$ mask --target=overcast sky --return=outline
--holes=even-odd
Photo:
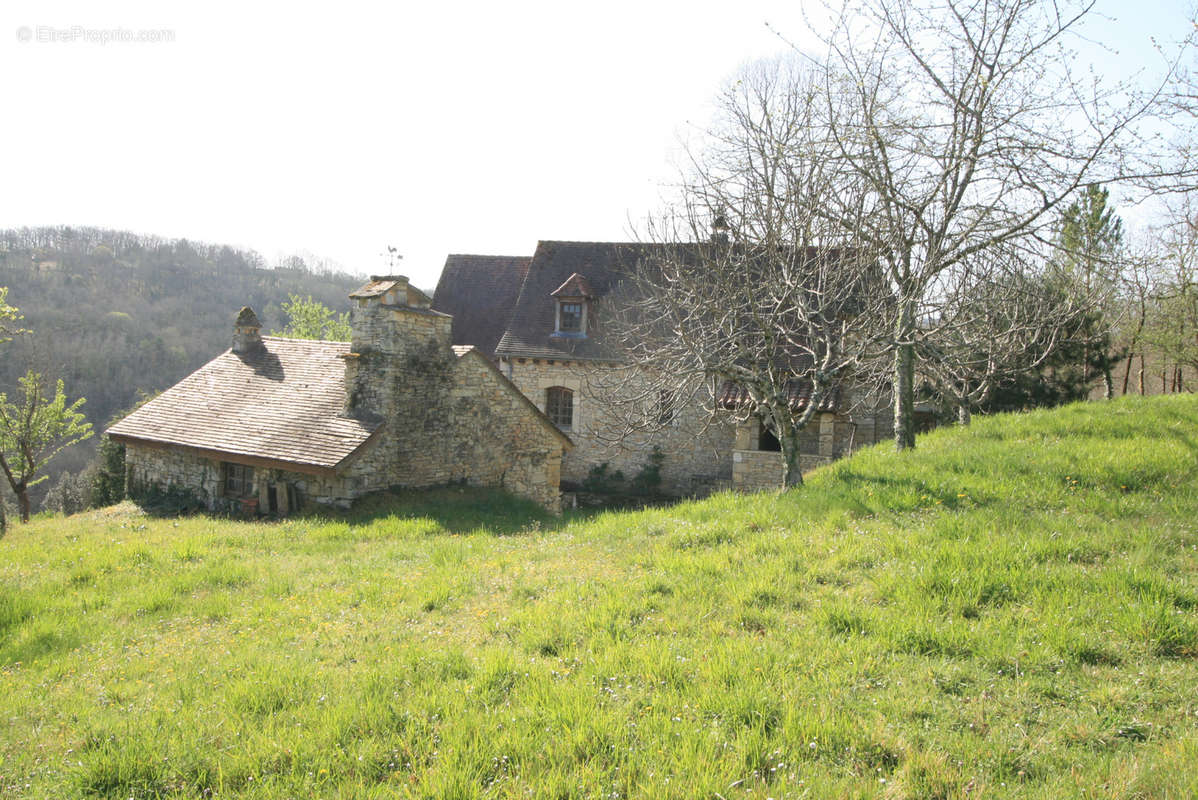
[[[0,134],[6,168],[0,193],[0,227],[49,224],[92,225],[255,248],[271,261],[285,253],[310,251],[360,273],[387,271],[382,251],[394,244],[405,257],[397,269],[431,289],[449,252],[530,255],[538,239],[621,240],[637,220],[659,205],[661,187],[676,175],[680,140],[711,117],[710,102],[723,82],[747,61],[783,53],[787,46],[769,27],[808,47],[800,2],[423,3],[69,2],[6,0],[0,11],[0,62],[5,108]],[[1184,32],[1190,3],[1179,0],[1099,0],[1106,18],[1091,26],[1093,37],[1111,44],[1102,67],[1126,73],[1155,60],[1148,38],[1177,39]],[[153,41],[102,41],[112,30]]]

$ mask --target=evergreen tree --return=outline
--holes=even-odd
[[[1113,395],[1112,368],[1123,356],[1114,350],[1111,333],[1113,313],[1110,304],[1119,270],[1123,235],[1122,221],[1109,204],[1109,189],[1090,183],[1063,213],[1057,243],[1056,275],[1064,290],[1095,301],[1095,313],[1086,316],[1072,333],[1071,341],[1065,344],[1065,350],[1074,350],[1068,345],[1075,344],[1078,358],[1072,366],[1080,371],[1081,384],[1087,388],[1095,377],[1101,376],[1104,383],[1104,395],[1109,400]],[[1066,373],[1069,365],[1061,364],[1056,369]]]

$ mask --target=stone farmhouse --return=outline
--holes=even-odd
[[[784,468],[778,440],[755,420],[734,424],[727,414],[714,416],[698,407],[660,407],[657,430],[628,437],[612,404],[611,382],[603,379],[619,361],[605,345],[599,312],[627,270],[647,253],[644,244],[540,241],[531,257],[449,255],[433,298],[433,307],[452,316],[452,342],[459,346],[472,346],[491,357],[505,376],[577,445],[562,457],[561,476],[563,489],[578,488],[595,468],[604,466],[630,477],[643,468],[655,446],[664,456],[661,471],[663,490],[679,496],[702,494],[722,488],[753,489],[780,487]],[[800,465],[805,471],[892,435],[894,418],[887,402],[857,394],[855,387],[843,387],[802,434]],[[733,385],[718,390],[717,401],[723,408],[735,408],[739,394]],[[807,401],[802,385],[792,388],[792,406],[798,411]]]
[[[300,340],[260,335],[260,323],[251,309],[243,308],[235,323],[231,348],[108,429],[111,439],[125,444],[128,485],[132,491],[174,487],[191,493],[211,509],[283,514],[308,502],[345,506],[364,494],[396,486],[419,487],[457,483],[504,488],[556,512],[560,507],[559,479],[563,456],[573,449],[572,439],[500,372],[490,355],[471,345],[452,345],[450,316],[431,309],[431,300],[401,276],[378,276],[351,294],[351,343]]]

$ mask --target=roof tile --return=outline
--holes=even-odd
[[[349,343],[262,337],[263,347],[239,355],[228,350],[108,429],[108,434],[331,469],[336,467],[368,439],[381,423],[358,420],[343,415],[345,391],[343,356],[349,353]]]

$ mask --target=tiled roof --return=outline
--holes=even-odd
[[[352,292],[349,297],[357,299],[376,297],[384,294],[401,282],[407,283],[406,276],[370,276],[369,282]]]
[[[733,410],[748,402],[749,396],[748,391],[743,387],[731,382],[724,382],[721,386],[716,400],[718,407]],[[810,401],[812,386],[809,381],[795,381],[788,383],[787,390],[791,409],[796,412],[804,410]],[[825,395],[818,408],[822,412],[835,412],[839,404],[839,391],[832,391]]]
[[[609,342],[605,345],[600,324],[602,305],[631,272],[652,267],[654,261],[661,258],[702,259],[706,244],[676,244],[540,241],[526,270],[505,329],[493,349],[497,356],[568,360],[611,360],[619,357]],[[587,317],[587,335],[554,335],[556,311],[554,297],[588,297],[594,305]],[[510,291],[516,282],[508,275],[504,289],[497,291],[487,320],[493,326],[503,314],[499,291]],[[456,336],[459,316],[470,317],[471,307],[464,305],[455,314],[455,343],[485,345]],[[812,258],[819,257],[815,250],[794,251],[791,257]],[[465,259],[486,257],[451,256],[445,273],[456,258],[465,266]],[[839,258],[839,251],[830,250],[825,257]],[[473,285],[479,285],[482,278],[474,278]],[[437,298],[441,298],[442,290],[439,284]]]
[[[434,295],[432,308],[453,316],[452,340],[455,345],[473,345],[490,358],[507,326],[524,280],[531,258],[525,257],[449,254]]]
[[[570,281],[573,275],[585,276],[588,292],[599,302],[619,283],[625,272],[630,271],[653,245],[618,243],[540,241],[535,251],[508,326],[496,348],[496,354],[507,357],[527,357],[570,360],[597,360],[611,357],[601,346],[601,337],[593,324],[598,315],[589,315],[587,337],[553,336],[556,310],[552,295]]]
[[[431,299],[425,293],[409,283],[407,276],[397,275],[372,275],[367,283],[357,289],[348,296],[352,299],[365,299],[377,297],[384,295],[396,286],[403,286],[406,293],[405,298],[395,298],[402,303],[414,308],[427,308],[431,303]]]
[[[201,449],[323,469],[333,469],[361,446],[382,423],[353,419],[342,415],[346,395],[343,356],[349,353],[349,343],[262,337],[263,346],[241,355],[228,350],[107,430],[112,436]]]

